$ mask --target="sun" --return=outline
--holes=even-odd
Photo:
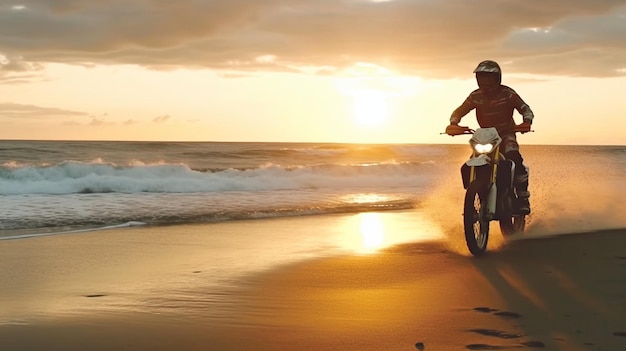
[[[369,127],[375,127],[384,124],[389,119],[389,108],[387,98],[384,92],[375,90],[362,90],[353,92],[353,107],[352,111],[355,122],[360,126]]]
[[[397,107],[398,100],[415,95],[423,85],[420,77],[406,76],[401,76],[386,68],[373,63],[358,62],[342,71],[336,78],[335,83],[337,88],[341,94],[349,98],[351,109],[350,113],[354,123],[361,127],[373,128],[385,125],[393,118],[392,107]]]

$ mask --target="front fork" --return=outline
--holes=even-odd
[[[469,175],[469,181],[466,183],[470,184],[475,181],[476,181],[478,177],[477,173],[477,167],[489,167],[488,181],[486,183],[488,191],[487,203],[485,204],[486,212],[485,214],[488,220],[492,220],[496,216],[497,204],[497,176],[499,156],[499,145],[493,152],[494,157],[488,165],[480,166],[470,166]]]

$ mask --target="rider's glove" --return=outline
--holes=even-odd
[[[452,123],[450,125],[446,127],[446,134],[453,136],[459,134],[459,128],[458,124]]]
[[[522,124],[519,125],[517,129],[522,133],[530,132],[531,130],[531,123],[532,122],[524,120]]]

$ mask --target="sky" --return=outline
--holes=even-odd
[[[519,143],[626,145],[626,94],[626,1],[594,0],[181,0],[1,0],[0,5],[0,139],[61,140],[261,141],[387,143],[467,143],[467,137],[442,135],[451,113],[477,87],[472,71],[482,59],[496,60],[503,69],[503,84],[512,87],[534,111],[533,132],[518,136]],[[460,124],[477,127],[473,111]],[[515,112],[516,123],[521,123],[521,116]]]

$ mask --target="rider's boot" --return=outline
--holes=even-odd
[[[530,193],[528,190],[528,173],[516,175],[514,180],[516,192],[518,196],[519,201],[519,205],[518,209],[521,214],[526,215],[530,214],[530,205],[529,201]]]
[[[521,191],[517,194],[519,194],[519,210],[520,214],[526,215],[530,214],[531,210],[530,209],[529,197],[530,193],[527,191],[525,192]]]

